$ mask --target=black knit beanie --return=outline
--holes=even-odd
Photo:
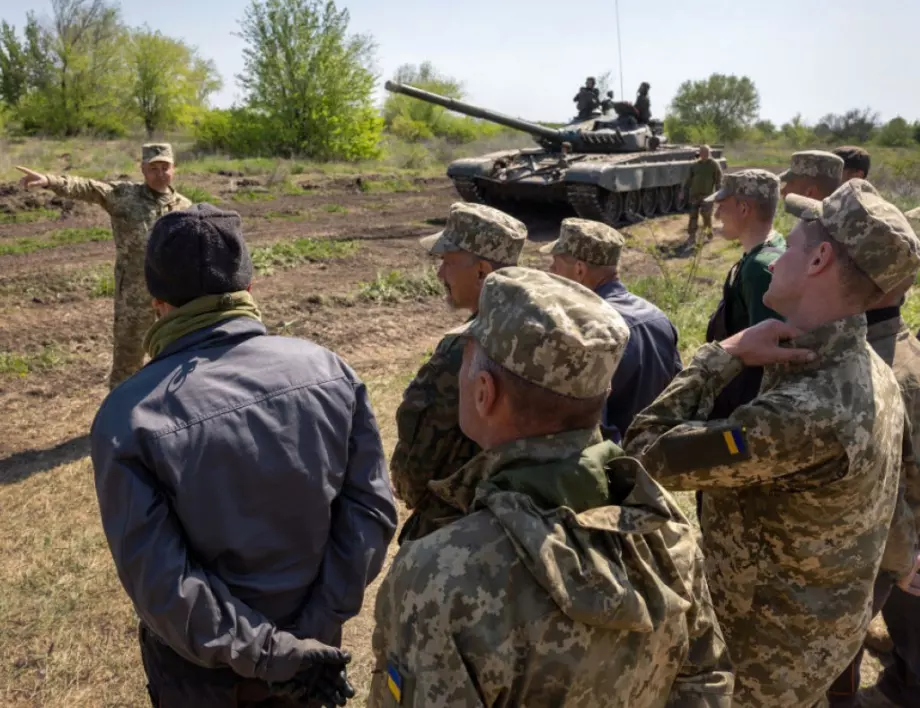
[[[235,212],[222,210],[203,202],[185,210],[170,212],[158,219],[150,233],[146,250],[145,275],[148,290],[153,297],[178,307],[202,296],[245,290],[251,284],[253,267],[249,252],[242,235],[240,215]]]

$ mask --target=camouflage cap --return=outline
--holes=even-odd
[[[920,266],[920,242],[906,216],[893,205],[883,199],[867,180],[854,179],[844,183],[822,202],[799,195],[788,195],[785,200],[787,211],[806,221],[818,220],[833,239],[845,247],[849,256],[880,289],[887,293],[917,271]]]
[[[559,394],[576,398],[590,398],[604,394],[608,389],[629,337],[629,330],[621,315],[590,289],[567,279],[532,268],[510,267],[489,274],[483,282],[478,314],[466,331],[466,335],[475,339],[494,362],[525,380]]]
[[[172,146],[167,143],[152,143],[142,145],[142,162],[146,164],[154,162],[163,162],[174,163],[174,159]]]
[[[559,238],[539,249],[542,254],[565,254],[592,265],[601,266],[614,266],[618,263],[625,241],[621,234],[611,227],[600,222],[576,218],[567,218],[562,221]]]
[[[766,200],[772,198],[778,201],[780,190],[780,181],[773,173],[760,169],[744,169],[723,176],[722,184],[719,190],[708,197],[703,201],[710,202],[722,201],[730,196],[743,197]]]
[[[817,150],[799,151],[792,155],[790,168],[786,170],[779,175],[780,180],[785,181],[798,177],[827,177],[838,181],[842,180],[844,162],[842,158],[830,152]]]
[[[481,258],[507,265],[516,264],[526,240],[527,230],[523,223],[505,213],[494,208],[479,204],[463,202],[453,203],[450,208],[446,226],[441,232],[421,239],[420,243],[432,254],[440,254],[455,251],[466,251]]]

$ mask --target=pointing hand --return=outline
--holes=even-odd
[[[38,187],[47,187],[49,183],[46,175],[42,174],[21,166],[16,166],[16,169],[24,173],[25,176],[20,180],[20,184],[23,189],[28,189]]]

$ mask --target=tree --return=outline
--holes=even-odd
[[[920,143],[920,121],[916,121],[913,126],[913,135],[915,142]]]
[[[437,132],[437,127],[447,111],[442,107],[412,98],[401,94],[390,92],[384,101],[383,112],[385,126],[392,130],[394,125],[407,122],[418,125],[414,128],[422,133],[421,137],[429,137]],[[438,72],[429,61],[420,65],[406,64],[400,66],[392,77],[395,82],[409,85],[433,93],[459,100],[464,97],[462,85],[459,81]]]
[[[196,109],[205,108],[210,95],[221,88],[222,82],[213,61],[205,60],[198,56],[197,51],[180,40],[170,38],[146,28],[132,33],[129,55],[133,78],[130,105],[143,122],[148,136],[152,137],[155,131],[190,123]]]
[[[899,116],[892,119],[879,129],[876,139],[879,144],[888,147],[906,147],[910,146],[913,140],[913,130],[911,125],[903,118]]]
[[[349,12],[338,10],[333,0],[252,0],[241,23],[241,36],[245,43],[243,73],[237,78],[245,92],[248,107],[263,117],[272,135],[274,150],[280,154],[309,156],[321,159],[341,158],[355,159],[375,155],[383,122],[371,102],[375,80],[373,70],[374,44],[369,36],[348,34]]]
[[[759,95],[753,82],[747,76],[739,77],[733,75],[713,74],[708,79],[696,81],[685,81],[679,87],[669,109],[680,124],[701,130],[706,126],[713,126],[722,140],[737,139],[759,114]]]
[[[753,127],[766,139],[771,139],[775,137],[777,133],[777,129],[774,123],[769,120],[761,120],[754,123]]]
[[[18,40],[13,26],[9,25],[5,20],[0,25],[0,98],[7,106],[12,107],[17,105],[21,97],[25,94],[28,84],[28,76],[27,53],[26,47]]]
[[[780,130],[785,139],[794,147],[798,148],[813,143],[816,139],[815,132],[802,119],[801,114],[796,114],[791,121],[782,125]]]
[[[864,143],[869,141],[878,126],[879,120],[879,115],[868,108],[863,109],[852,109],[843,114],[829,114],[823,117],[815,127],[815,134],[820,138],[830,141],[856,143]]]

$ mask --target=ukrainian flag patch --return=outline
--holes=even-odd
[[[399,671],[393,662],[388,662],[387,667],[387,685],[390,692],[398,704],[401,703],[403,686],[403,680]]]
[[[723,431],[723,436],[728,450],[731,455],[736,455],[746,453],[746,447],[743,428],[733,428]]]

